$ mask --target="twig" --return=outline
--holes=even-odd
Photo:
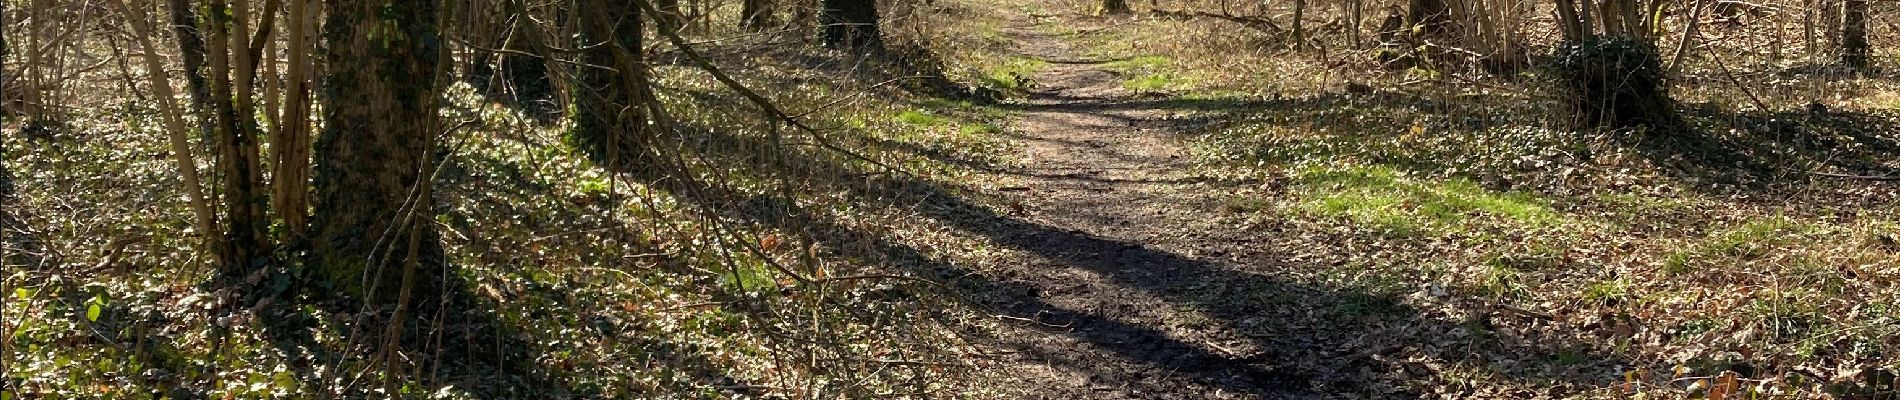
[[[1523,316],[1537,319],[1550,320],[1557,320],[1554,316],[1547,314],[1528,310],[1502,303],[1498,303],[1494,305],[1498,309],[1506,311]]]
[[[1056,325],[1029,318],[1018,317],[1001,314],[995,314],[994,317],[1001,319],[1013,320],[1031,323],[1053,328],[1061,328],[1065,329],[1069,328],[1073,325],[1073,321],[1060,325]]]
[[[1716,63],[1728,80],[1740,90],[1762,111],[1770,111],[1770,108],[1759,98],[1747,86],[1742,84],[1732,73],[1726,62],[1717,57]]]
[[[1825,177],[1859,180],[1874,181],[1900,181],[1900,175],[1871,176],[1818,172],[1811,172],[1812,174]]]

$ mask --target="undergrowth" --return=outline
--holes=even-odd
[[[806,46],[718,43],[718,62],[820,131],[802,132],[762,119],[754,107],[691,64],[657,64],[655,86],[667,112],[663,145],[681,155],[675,175],[659,175],[660,168],[608,172],[561,143],[559,125],[545,125],[463,84],[448,90],[447,118],[469,123],[444,145],[435,214],[453,271],[444,313],[427,316],[428,343],[395,369],[364,358],[353,315],[306,303],[308,292],[322,290],[301,278],[296,254],[281,254],[260,285],[283,300],[243,298],[202,283],[213,273],[193,248],[187,207],[172,190],[179,185],[150,105],[126,99],[113,108],[67,116],[72,128],[44,136],[5,136],[7,182],[19,190],[6,202],[6,386],[9,398],[317,398],[326,396],[428,398],[857,398],[985,396],[962,384],[977,373],[959,336],[965,307],[919,277],[934,273],[884,256],[887,250],[836,237],[904,241],[907,211],[892,199],[902,193],[866,183],[861,177],[902,172],[929,182],[958,182],[966,165],[987,165],[1006,146],[991,135],[1003,114],[976,100],[915,93],[876,83],[907,74],[905,63],[853,57]],[[946,35],[902,39],[928,44]],[[1027,75],[1033,64],[1006,64]],[[813,53],[829,59],[812,65]]]

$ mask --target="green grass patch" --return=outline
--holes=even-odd
[[[1167,67],[1172,64],[1171,60],[1167,57],[1155,55],[1149,55],[1103,63],[1102,68],[1119,73],[1131,73],[1152,71]]]
[[[1150,55],[1115,61],[1103,64],[1103,68],[1123,75],[1128,77],[1123,83],[1124,88],[1139,92],[1155,92],[1183,86],[1183,79],[1174,70],[1174,63],[1169,58]]]
[[[1479,220],[1491,220],[1526,228],[1550,227],[1564,220],[1542,200],[1527,194],[1494,192],[1464,179],[1429,181],[1412,178],[1388,167],[1348,167],[1339,169],[1316,167],[1299,174],[1296,178],[1303,200],[1294,208],[1318,216],[1346,219],[1358,224],[1379,228],[1400,235],[1439,234],[1466,230],[1477,225]]]
[[[964,137],[993,133],[997,131],[996,127],[987,123],[973,122],[967,122],[953,117],[920,110],[907,110],[898,113],[893,119],[897,122],[917,129],[934,131],[948,131]]]
[[[1045,61],[1027,58],[1014,57],[994,66],[984,69],[981,77],[982,85],[1001,91],[1013,93],[1022,93],[1033,87],[1035,75],[1045,69],[1049,64]]]
[[[1774,247],[1785,243],[1793,235],[1806,232],[1809,228],[1784,218],[1749,221],[1741,225],[1714,233],[1692,246],[1669,254],[1664,262],[1664,272],[1671,274],[1689,273],[1703,267],[1716,266],[1749,261],[1763,257]]]

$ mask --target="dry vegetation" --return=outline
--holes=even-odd
[[[1474,59],[1391,70],[1367,55],[1375,46],[1354,46],[1339,27],[1351,24],[1315,1],[1310,48],[1290,44],[1286,36],[1211,17],[1181,17],[1183,10],[1285,20],[1286,8],[1222,11],[1218,4],[1163,4],[1164,13],[1056,26],[1128,76],[1128,86],[1169,94],[1162,107],[1173,110],[1211,175],[1253,178],[1268,183],[1233,194],[1228,209],[1246,221],[1239,228],[1277,239],[1319,267],[1310,279],[1389,292],[1424,310],[1467,315],[1475,303],[1493,303],[1528,316],[1468,316],[1471,332],[1577,343],[1582,349],[1554,361],[1526,354],[1514,368],[1563,369],[1603,381],[1602,397],[1695,395],[1730,370],[1755,393],[1801,397],[1890,395],[1900,326],[1895,324],[1900,257],[1895,241],[1895,187],[1883,181],[1840,177],[1890,174],[1899,162],[1894,79],[1882,72],[1858,77],[1832,66],[1826,38],[1799,36],[1805,8],[1798,2],[1760,4],[1749,13],[1705,26],[1671,86],[1690,127],[1685,132],[1568,131],[1544,70],[1499,75]],[[1532,54],[1548,54],[1557,37],[1554,27],[1531,22],[1517,32]],[[1422,377],[1415,391],[1455,387],[1458,374],[1443,372]],[[1437,371],[1457,371],[1458,360],[1411,359]],[[1665,18],[1672,31],[1661,43],[1679,43],[1683,17]],[[1874,43],[1890,43],[1894,32],[1876,28]],[[1887,69],[1891,51],[1876,49]],[[1508,371],[1462,371],[1480,377]]]
[[[303,248],[286,246],[238,283],[224,281],[203,251],[132,34],[99,5],[8,9],[7,116],[0,177],[5,269],[0,272],[0,398],[1023,398],[1039,388],[998,385],[1015,375],[998,338],[1062,329],[1030,326],[985,300],[992,274],[1036,255],[975,231],[944,204],[1007,214],[1020,181],[996,172],[1022,166],[1014,107],[1053,61],[1022,55],[1007,28],[1036,29],[1072,44],[1158,115],[1189,149],[1196,177],[1245,185],[1209,185],[1223,200],[1206,218],[1268,244],[1299,266],[1279,279],[1330,291],[1296,306],[1339,318],[1399,324],[1418,318],[1451,321],[1443,341],[1407,341],[1366,355],[1340,397],[1519,398],[1714,398],[1891,398],[1900,365],[1900,187],[1885,177],[1900,168],[1900,83],[1894,76],[1900,4],[1874,3],[1872,72],[1854,75],[1835,66],[1821,0],[1781,0],[1714,7],[1683,59],[1672,58],[1688,19],[1678,10],[1659,19],[1682,131],[1571,129],[1545,61],[1562,39],[1546,2],[1462,1],[1496,13],[1497,32],[1435,45],[1444,57],[1393,63],[1378,42],[1378,23],[1405,5],[1356,1],[1306,0],[1299,35],[1289,26],[1294,2],[1134,1],[1132,15],[1099,16],[1095,0],[886,2],[883,55],[865,56],[818,47],[805,29],[741,32],[736,2],[717,2],[686,34],[719,67],[816,131],[799,131],[764,113],[676,48],[648,39],[661,142],[682,171],[611,171],[565,143],[571,124],[464,81],[443,90],[449,131],[441,140],[433,215],[451,268],[442,303],[413,328],[422,340],[391,366],[361,334],[367,309],[319,295],[335,288],[298,268]],[[1354,337],[1316,340],[1323,343],[1379,341]]]

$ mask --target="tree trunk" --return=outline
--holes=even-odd
[[[592,11],[580,14],[578,22],[580,44],[593,44],[581,53],[583,66],[576,71],[577,83],[572,92],[574,128],[569,138],[597,163],[612,170],[626,170],[633,161],[644,159],[650,137],[647,127],[645,110],[649,96],[648,82],[642,58],[643,30],[638,6],[611,6],[616,0],[577,0],[577,8]]]
[[[657,0],[656,2],[660,15],[655,16],[655,20],[661,29],[676,30],[683,28],[684,19],[684,15],[681,10],[679,0]],[[612,8],[619,8],[630,7],[630,5],[624,4],[614,4]],[[585,8],[580,8],[584,12],[592,12]]]
[[[438,68],[442,60],[436,0],[330,0],[325,24],[326,58],[329,74],[322,91],[325,129],[316,142],[315,199],[312,231],[312,268],[339,288],[342,294],[359,296],[365,303],[405,306],[400,300],[409,289],[437,289],[443,252],[433,226],[433,199],[419,194],[426,192],[437,125]],[[406,288],[405,280],[421,285]],[[435,296],[427,294],[411,298],[427,299]]]
[[[1410,0],[1407,10],[1406,26],[1418,34],[1428,37],[1444,37],[1450,33],[1451,21],[1450,4],[1445,0]]]
[[[310,162],[310,99],[312,65],[308,56],[313,50],[310,45],[314,32],[314,14],[308,0],[290,0],[287,53],[289,57],[286,78],[285,102],[271,136],[271,154],[273,159],[272,204],[274,214],[284,222],[290,241],[302,240],[308,221]]]
[[[773,2],[769,0],[744,0],[742,4],[740,27],[755,31],[765,29],[777,24]]]
[[[1841,48],[1841,61],[1843,65],[1858,71],[1868,69],[1870,58],[1870,47],[1868,42],[1866,26],[1868,0],[1843,0],[1840,44]]]
[[[269,253],[266,237],[268,223],[263,213],[266,200],[263,194],[256,121],[251,101],[250,85],[252,72],[245,37],[245,8],[233,8],[223,0],[213,0],[209,4],[206,38],[209,58],[208,71],[211,94],[210,114],[203,117],[214,120],[213,129],[218,158],[218,171],[222,175],[225,209],[223,226],[226,230],[223,270],[227,277],[242,276]]]
[[[1306,0],[1294,0],[1293,3],[1294,8],[1292,18],[1293,18],[1291,35],[1294,43],[1293,48],[1302,48],[1306,36],[1303,23],[1306,5]]]
[[[1570,110],[1572,125],[1577,127],[1623,129],[1645,127],[1651,132],[1674,133],[1684,129],[1667,84],[1667,70],[1655,45],[1653,30],[1642,18],[1646,11],[1642,4],[1629,0],[1555,0],[1557,23],[1564,33],[1564,42],[1554,49],[1552,70],[1559,79],[1562,97]]]
[[[1101,5],[1100,14],[1107,15],[1117,15],[1126,14],[1131,12],[1130,8],[1125,0],[1103,0]]]
[[[176,107],[169,79],[165,76],[162,57],[152,39],[155,29],[145,15],[134,11],[121,0],[110,3],[132,27],[134,41],[138,43],[142,52],[147,74],[164,125],[167,131],[173,158],[193,214],[194,226],[203,239],[203,248],[220,258],[223,245],[219,237],[221,233],[215,224],[212,210],[202,188],[195,159],[182,112]]]
[[[876,50],[882,46],[879,18],[875,0],[823,0],[818,18],[819,22],[823,27],[822,41],[826,47],[855,50]]]
[[[196,10],[188,0],[169,0],[171,24],[178,43],[183,64],[192,111],[197,115],[209,115],[210,91],[205,69],[206,59],[206,50],[203,35],[199,28]],[[199,118],[200,133],[209,147],[213,128],[213,118]]]

